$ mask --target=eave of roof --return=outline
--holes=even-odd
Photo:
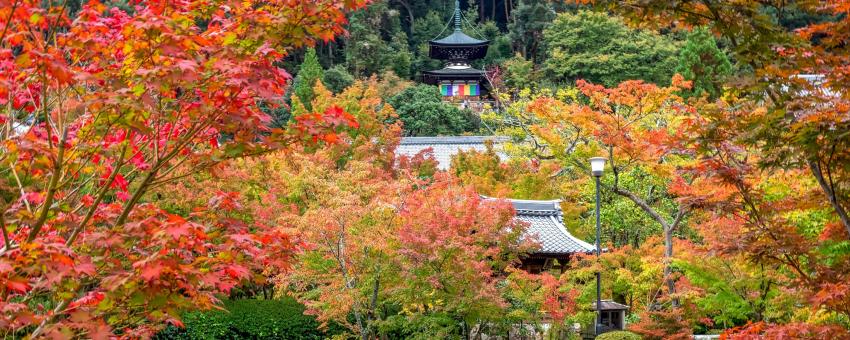
[[[438,136],[434,137],[403,137],[400,142],[400,145],[434,145],[457,144],[483,144],[488,141],[496,143],[506,142],[510,138],[503,136]]]
[[[453,33],[443,38],[429,41],[431,45],[442,46],[446,46],[455,47],[453,46],[463,47],[484,46],[489,45],[489,41],[476,39],[467,35],[459,30],[455,30]]]
[[[482,76],[486,73],[484,71],[473,68],[462,68],[461,69],[455,68],[445,68],[436,70],[424,71],[423,74],[438,75],[471,75]]]
[[[611,300],[602,300],[601,302],[601,306],[602,306],[601,310],[626,310],[630,309],[630,306],[618,303]],[[596,302],[594,301],[591,305],[591,309],[593,310],[597,310],[596,306]]]
[[[563,223],[563,217],[560,205],[560,200],[530,200],[508,199],[516,211],[516,219],[528,223],[526,234],[535,236],[541,247],[534,253],[539,254],[561,254],[590,253],[595,250],[595,246],[577,238],[568,231]]]

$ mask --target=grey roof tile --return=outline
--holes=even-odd
[[[611,300],[601,300],[602,311],[603,310],[626,310],[630,309],[630,306],[618,303]],[[591,305],[591,310],[596,310],[596,301],[593,301]]]
[[[563,216],[560,207],[559,200],[542,201],[532,200],[510,200],[516,211],[516,218],[521,221],[528,223],[526,234],[535,236],[537,241],[540,243],[540,248],[537,253],[559,254],[572,253],[587,253],[595,251],[594,245],[585,242],[570,234],[563,222]]]
[[[500,150],[500,144],[508,140],[506,137],[494,136],[452,136],[448,137],[406,137],[402,139],[396,151],[397,155],[402,155],[411,157],[426,149],[431,148],[435,159],[438,163],[439,170],[447,170],[450,166],[452,156],[457,154],[461,151],[467,151],[474,150],[482,152],[486,150],[486,146],[485,141],[492,141],[497,152]],[[500,159],[507,159],[505,155],[499,152]]]
[[[429,42],[434,45],[448,45],[452,46],[459,45],[485,45],[490,42],[487,40],[482,40],[471,37],[467,35],[461,31],[455,30],[449,35],[440,39],[432,40]]]
[[[541,254],[555,254],[588,253],[595,251],[595,246],[584,241],[570,234],[563,222],[563,215],[560,206],[560,200],[528,200],[508,199],[512,204],[516,212],[516,219],[528,223],[525,236],[534,236],[536,241],[540,244],[540,249],[534,253]]]

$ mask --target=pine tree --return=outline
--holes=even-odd
[[[539,62],[542,58],[542,49],[543,33],[544,29],[550,26],[556,15],[549,1],[539,0],[520,0],[518,5],[512,14],[512,22],[508,24],[509,36],[514,43],[515,50],[522,53],[523,57],[527,59]]]
[[[317,80],[321,80],[323,75],[323,69],[319,62],[314,48],[308,48],[305,54],[304,60],[301,64],[293,85],[293,93],[304,106],[307,110],[311,110],[311,103],[314,96],[313,89]]]
[[[732,74],[732,66],[725,53],[717,47],[716,41],[706,28],[697,28],[688,35],[686,44],[680,52],[676,72],[681,74],[685,79],[693,81],[693,87],[691,91],[687,91],[683,96],[701,96],[707,94],[709,98],[717,98],[722,92],[722,82],[724,77]]]

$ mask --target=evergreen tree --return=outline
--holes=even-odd
[[[500,30],[496,23],[492,21],[488,21],[478,24],[476,31],[481,33],[482,37],[490,41],[490,44],[486,56],[480,62],[481,65],[474,65],[482,69],[490,65],[497,65],[502,63],[513,55],[510,38]]]
[[[549,55],[545,65],[556,81],[573,81],[577,79],[583,79],[610,87],[616,85],[625,80],[639,79],[658,84],[669,84],[676,66],[676,56],[678,49],[671,39],[649,31],[630,29],[621,19],[602,13],[581,10],[576,13],[562,13],[544,33]]]
[[[322,81],[329,90],[335,94],[338,94],[354,83],[354,78],[342,65],[338,65],[325,71]]]
[[[319,63],[315,50],[312,48],[308,48],[305,54],[304,60],[301,65],[293,84],[293,94],[298,97],[299,101],[309,111],[311,108],[311,102],[314,96],[313,89],[317,80],[321,80],[323,73],[322,67]]]
[[[514,42],[514,50],[522,53],[523,57],[530,60],[538,62],[542,61],[542,49],[541,42],[543,42],[543,32],[552,22],[556,15],[549,1],[545,0],[520,0],[518,5],[511,15],[512,22],[508,25],[510,39]]]
[[[436,86],[420,84],[414,87],[410,87],[390,98],[387,102],[394,108],[404,126],[405,135],[412,136],[424,136],[457,135],[476,130],[476,121],[468,110],[462,110],[451,104],[443,102]]]
[[[441,61],[430,58],[428,41],[439,38],[451,32],[447,24],[448,19],[443,17],[440,12],[434,11],[430,11],[427,15],[419,19],[414,23],[411,42],[416,51],[416,55],[414,63],[414,67],[416,71],[430,70],[442,68],[443,66]]]
[[[512,58],[507,60],[503,63],[504,77],[505,84],[508,88],[516,90],[529,89],[533,88],[540,82],[539,74],[535,69],[533,62],[524,58],[518,53]]]
[[[713,99],[718,97],[722,92],[723,78],[732,73],[732,66],[724,52],[718,48],[715,40],[711,33],[705,28],[696,28],[687,38],[687,42],[680,52],[676,72],[681,74],[685,79],[693,81],[693,89],[682,94],[686,96],[699,96],[706,95]]]
[[[409,50],[408,36],[401,27],[400,11],[390,8],[386,2],[376,2],[367,8],[352,15],[348,29],[349,33],[345,48],[346,61],[349,69],[357,77],[369,76],[387,71],[392,71],[404,77],[410,76],[413,57]]]

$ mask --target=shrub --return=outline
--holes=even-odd
[[[319,324],[314,317],[303,314],[305,307],[290,297],[286,297],[279,300],[240,300],[226,301],[224,306],[225,311],[192,312],[184,315],[183,320],[185,328],[181,329],[171,325],[154,338],[161,340],[179,340],[190,339],[194,340],[219,339],[322,339],[338,331],[338,327],[333,327],[327,332],[318,329]]]
[[[417,86],[410,87],[390,98],[388,102],[395,110],[399,118],[403,122],[405,134],[411,136],[428,136],[459,135],[464,133],[476,131],[478,122],[470,111],[460,109],[455,105],[443,102],[437,86],[421,84]]]
[[[596,337],[596,340],[640,340],[642,339],[640,335],[627,331],[614,331],[610,332],[604,333]]]
[[[423,315],[419,314],[407,316],[401,315],[394,315],[376,324],[376,331],[381,338],[394,339],[423,340],[428,339],[464,339],[464,333],[460,320],[455,319],[452,315],[445,313],[436,313]]]
[[[327,88],[329,90],[335,94],[339,94],[354,83],[354,78],[342,65],[338,65],[325,71],[323,76],[322,81]]]

